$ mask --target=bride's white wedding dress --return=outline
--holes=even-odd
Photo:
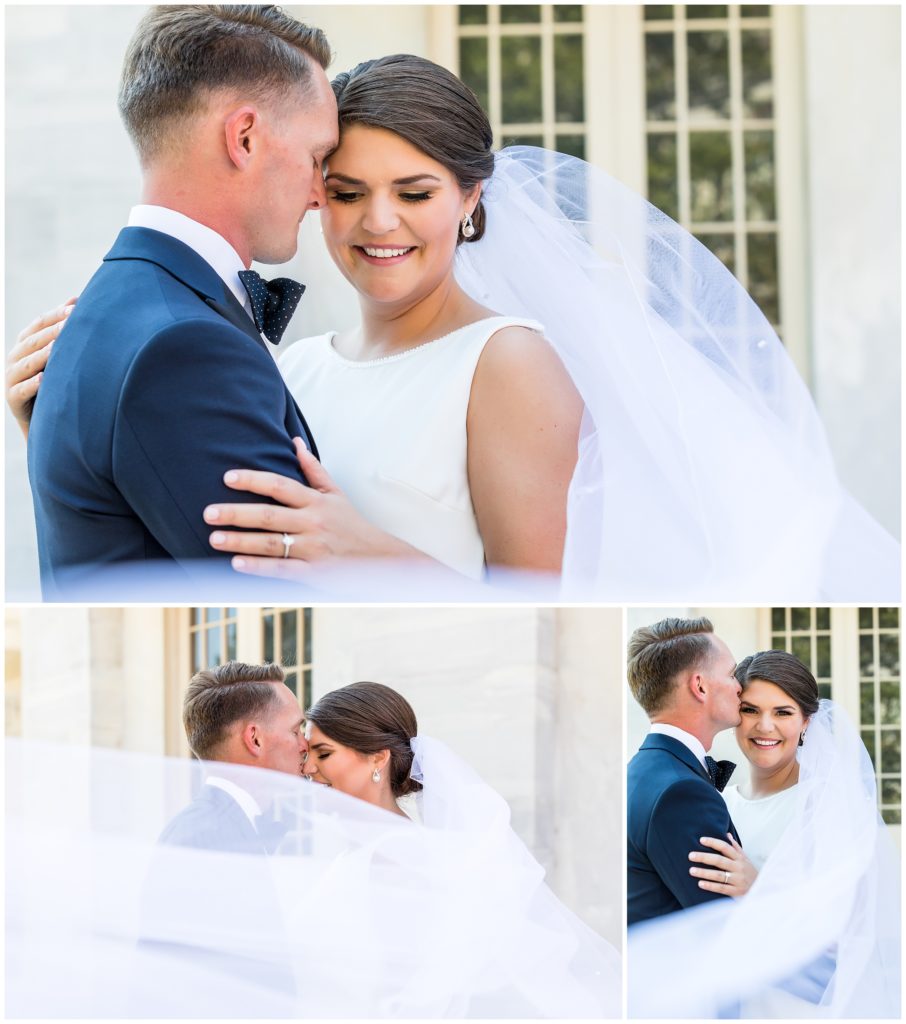
[[[766,855],[755,884],[744,898],[720,900],[631,929],[627,954],[629,1010],[633,1017],[768,1017],[898,1018],[900,1014],[900,876],[898,855],[878,812],[875,773],[858,733],[839,706],[822,699],[799,752],[800,783],[770,800],[742,803],[731,794],[728,802],[744,848],[750,849],[745,826],[750,825],[756,854]]]
[[[388,357],[357,361],[345,358],[333,347],[334,332],[297,341],[279,358],[281,373],[316,437],[321,459],[331,475],[359,511],[378,526],[473,580],[482,578],[485,563],[484,551],[468,483],[466,421],[473,375],[485,344],[497,330],[518,324],[543,333],[542,325],[530,320],[498,316],[478,321],[437,339]]]
[[[236,846],[235,821],[223,812],[182,815],[180,845],[158,842],[162,829],[202,791],[205,766],[195,762],[108,750],[8,741],[6,757],[6,1010],[11,1017],[218,1017],[363,1018],[506,1017],[601,1018],[621,1015],[621,968],[618,953],[554,897],[544,881],[544,871],[513,831],[506,802],[440,742],[417,736],[413,773],[425,786],[416,799],[418,823],[331,789],[279,772],[217,765],[269,818],[254,827],[261,839]]]

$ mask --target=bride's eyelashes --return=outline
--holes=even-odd
[[[759,712],[756,707],[749,705],[743,705],[740,709],[740,714],[758,714]],[[776,714],[781,717],[789,717],[793,712],[789,709],[781,708],[776,710]]]
[[[355,202],[362,198],[363,193],[347,191],[333,191],[329,193],[328,198],[347,204]],[[399,198],[408,203],[418,203],[426,201],[432,197],[433,193],[427,191],[425,192],[408,192],[399,194]]]

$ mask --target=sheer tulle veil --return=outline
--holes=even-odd
[[[456,279],[476,299],[499,312],[539,320],[587,405],[578,467],[570,488],[563,596],[624,600],[777,600],[895,600],[899,593],[899,547],[840,486],[815,405],[771,325],[733,276],[701,243],[638,195],[593,166],[575,158],[532,147],[513,147],[501,151],[484,194],[488,226],[483,240],[458,247]]]
[[[799,751],[800,769],[795,816],[767,860],[750,892],[742,900],[721,900],[634,927],[628,935],[628,998],[631,1017],[697,1017],[738,1016],[747,999],[771,1000],[773,992],[782,1017],[895,1018],[900,1017],[900,873],[897,852],[879,815],[873,768],[859,736],[840,707],[823,699]]]
[[[620,1015],[621,969],[617,952],[556,900],[544,881],[544,872],[512,830],[507,803],[439,741],[418,737],[416,763],[424,784],[418,824],[332,789],[281,773],[114,751],[10,740],[6,752],[6,1010],[12,1017],[344,1017],[610,1017]],[[270,824],[237,846],[236,814],[215,801],[183,821],[181,846],[158,841],[163,829],[187,808],[203,805],[211,773],[251,793]]]

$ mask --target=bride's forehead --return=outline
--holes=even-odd
[[[358,170],[372,173],[385,170],[387,164],[405,165],[405,169],[398,176],[415,174],[427,169],[436,174],[438,168],[445,169],[442,165],[409,141],[391,131],[360,124],[355,124],[342,128],[339,145],[330,155],[327,161],[328,170],[345,170],[345,164],[354,162],[359,165]]]

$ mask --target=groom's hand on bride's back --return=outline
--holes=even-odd
[[[76,302],[78,297],[70,297],[65,303],[40,315],[20,332],[7,357],[6,366],[6,403],[26,439],[34,404],[52,348]]]

